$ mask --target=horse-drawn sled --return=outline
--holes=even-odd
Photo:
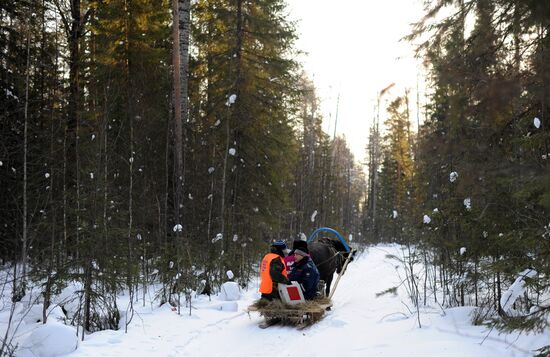
[[[280,300],[258,300],[248,308],[248,312],[258,312],[263,316],[265,321],[258,326],[261,328],[266,328],[275,325],[275,324],[293,326],[298,329],[302,329],[307,327],[322,319],[325,313],[333,305],[328,298],[320,298],[320,299],[305,301],[299,304],[292,305]]]
[[[305,300],[300,286],[296,281],[289,284],[278,284],[280,300],[275,299],[271,301],[262,299],[258,300],[248,308],[248,312],[258,312],[266,320],[258,326],[265,329],[276,324],[294,326],[299,329],[305,328],[319,321],[332,306],[331,300],[340,279],[345,272],[349,263],[353,260],[355,250],[351,249],[343,237],[336,230],[329,228],[319,228],[307,239],[310,255],[320,274],[319,296],[312,300]],[[337,239],[323,238],[316,239],[319,234],[324,232],[334,234]],[[331,290],[332,279],[335,272],[339,275]]]

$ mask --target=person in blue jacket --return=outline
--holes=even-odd
[[[313,300],[317,295],[317,289],[319,281],[319,271],[310,257],[307,245],[300,245],[299,247],[295,247],[294,251],[295,261],[292,270],[288,276],[289,280],[296,281],[301,284],[304,292],[304,298],[307,300]]]

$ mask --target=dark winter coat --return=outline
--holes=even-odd
[[[317,289],[320,277],[319,272],[317,268],[313,262],[310,257],[303,257],[300,261],[294,263],[293,268],[288,277],[290,281],[296,281],[302,285],[304,291],[304,295],[305,299],[310,300],[317,296]]]

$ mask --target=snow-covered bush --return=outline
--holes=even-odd
[[[518,276],[512,285],[502,295],[500,301],[501,306],[502,310],[510,314],[515,315],[519,314],[513,309],[513,305],[517,298],[523,294],[525,290],[526,286],[525,278],[533,278],[537,275],[537,271],[530,268],[525,270],[518,274]]]
[[[30,351],[34,356],[41,357],[53,357],[67,354],[75,351],[78,346],[78,340],[75,328],[56,322],[50,322],[36,328],[27,338],[20,347],[20,352]]]
[[[240,299],[241,297],[241,292],[239,287],[237,283],[232,281],[227,281],[229,282],[226,282],[221,286],[219,298],[224,301],[235,301]]]

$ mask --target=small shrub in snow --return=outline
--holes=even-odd
[[[61,293],[53,297],[52,303],[62,307],[65,312],[68,319],[73,319],[77,314],[79,310],[80,304],[80,293],[83,289],[83,285],[79,282],[70,282],[61,292]]]
[[[25,324],[43,323],[43,304],[36,304],[29,307],[23,307],[21,303],[17,303],[16,309],[18,312],[18,316],[17,320],[22,320]],[[47,312],[47,321],[50,321],[50,319],[57,321],[64,320],[66,317],[60,306],[54,305],[49,308]]]

